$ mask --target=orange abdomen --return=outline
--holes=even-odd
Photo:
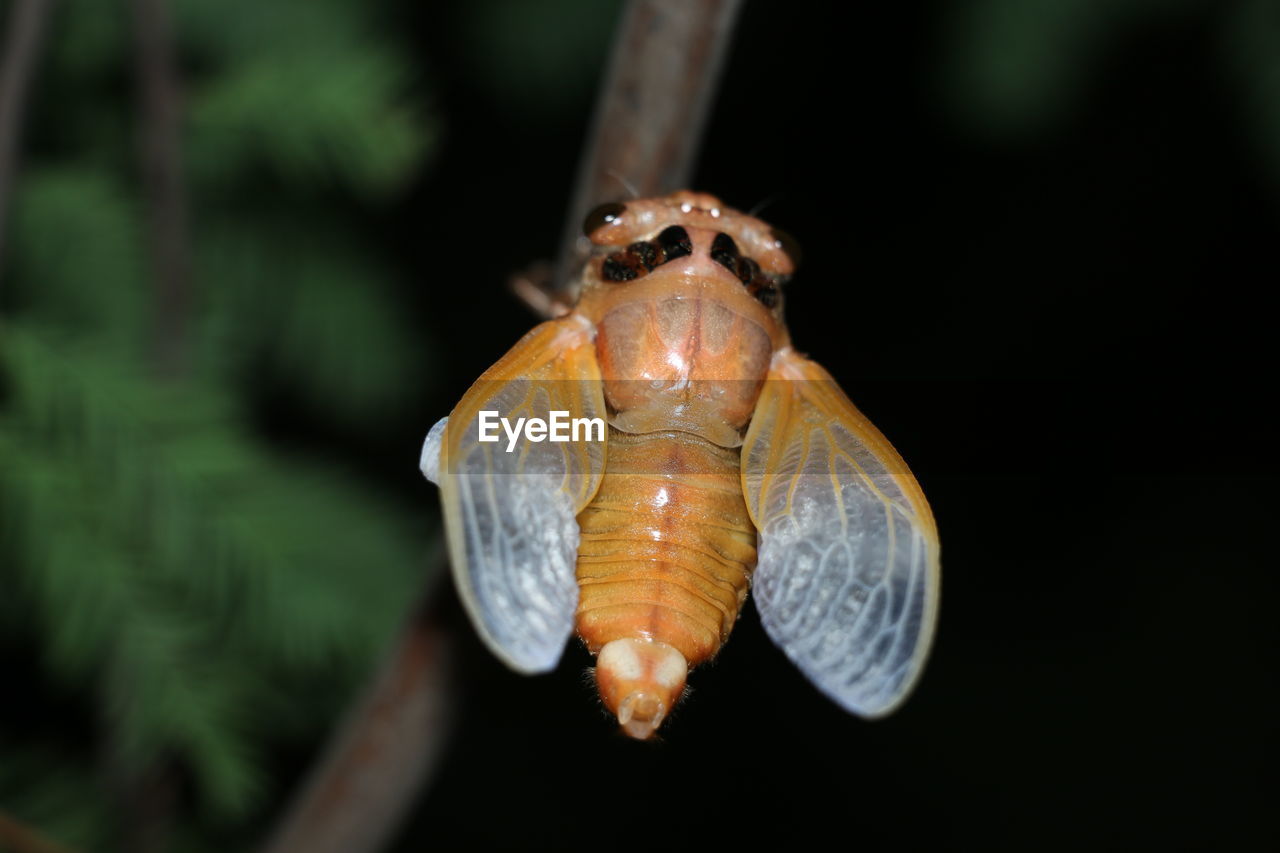
[[[671,431],[635,435],[610,430],[606,471],[597,496],[578,517],[581,534],[577,567],[580,596],[576,630],[594,654],[613,640],[632,639],[662,643],[677,649],[691,667],[712,657],[729,635],[745,599],[756,560],[756,534],[742,497],[739,450],[722,448],[690,433]]]

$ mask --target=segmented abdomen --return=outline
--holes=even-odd
[[[576,629],[594,654],[609,641],[626,638],[649,639],[675,646],[692,666],[713,656],[728,636],[745,599],[756,560],[756,534],[742,497],[739,450],[722,448],[686,432],[664,432],[636,435],[610,430],[605,476],[594,500],[578,517],[581,534],[577,566],[580,597]]]

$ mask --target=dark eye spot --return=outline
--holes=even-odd
[[[656,239],[663,252],[665,261],[669,261],[692,254],[692,242],[685,228],[674,224],[663,230]]]
[[[583,230],[585,235],[589,237],[598,229],[617,220],[625,211],[625,205],[620,203],[606,203],[598,206],[588,213],[583,222]]]
[[[799,267],[802,259],[802,253],[798,241],[788,233],[776,228],[771,228],[770,233],[778,242],[781,248],[788,256],[794,266]]]
[[[613,282],[622,282],[634,280],[642,274],[643,268],[636,257],[629,252],[620,252],[606,259],[602,267],[602,276],[605,280]]]
[[[634,256],[645,269],[646,272],[651,270],[656,266],[662,262],[659,249],[649,242],[636,242],[627,247],[626,252]]]
[[[735,242],[730,236],[722,232],[714,238],[710,252],[711,259],[737,275],[737,270],[740,254]]]
[[[616,282],[632,281],[669,261],[692,254],[692,243],[686,230],[679,226],[671,226],[663,231],[652,241],[643,241],[630,244],[623,250],[610,255],[602,266],[601,274],[605,280]]]
[[[753,295],[767,308],[774,308],[778,303],[779,293],[776,287],[771,284],[758,288]]]
[[[761,271],[757,262],[750,258],[743,257],[739,259],[735,273],[744,285],[750,285],[754,281],[761,276]]]

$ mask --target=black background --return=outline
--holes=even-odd
[[[765,637],[750,605],[718,660],[692,675],[693,694],[650,744],[617,735],[583,674],[591,660],[575,642],[555,675],[527,679],[508,672],[478,643],[449,588],[436,603],[458,644],[459,717],[444,757],[402,840],[480,848],[719,849],[827,844],[850,849],[973,846],[987,848],[1263,847],[1274,833],[1274,572],[1268,402],[1275,389],[1267,356],[1274,322],[1255,294],[1274,287],[1278,189],[1245,131],[1217,57],[1215,7],[1126,33],[1095,60],[1079,101],[1036,132],[1001,139],[973,130],[944,106],[941,40],[948,4],[855,4],[838,16],[822,5],[753,0],[746,5],[694,182],[742,210],[776,196],[761,216],[796,235],[806,260],[788,295],[788,320],[796,346],[826,366],[912,465],[936,512],[943,545],[944,594],[934,654],[916,695],[890,720],[870,724],[846,715],[816,692]],[[437,168],[387,226],[387,250],[416,273],[405,303],[446,353],[435,385],[420,394],[421,423],[391,438],[374,463],[398,471],[428,428],[535,320],[503,288],[510,273],[554,253],[589,115],[591,85],[576,108],[547,116],[509,110],[471,76],[457,36],[462,6],[430,4],[413,19],[450,131]],[[404,487],[421,490],[425,517],[439,512],[434,492],[405,474]]]

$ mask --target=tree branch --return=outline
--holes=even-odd
[[[565,225],[553,285],[561,290],[568,289],[589,248],[581,232],[582,219],[595,205],[618,198],[627,184],[642,197],[664,194],[687,186],[742,0],[631,0],[624,14],[600,94]]]
[[[155,293],[155,317],[154,356],[160,375],[177,376],[185,370],[191,270],[187,235],[185,187],[183,177],[181,131],[181,95],[169,10],[166,0],[131,0],[136,44],[136,75],[140,98],[139,149],[148,216],[150,254]]]
[[[174,378],[184,372],[190,293],[190,264],[187,241],[186,206],[182,168],[181,125],[181,96],[168,0],[130,0],[135,47],[135,73],[138,96],[138,153],[147,217],[147,238],[154,298],[152,354],[157,374]],[[108,721],[105,737],[108,772],[118,803],[126,846],[139,853],[155,853],[168,848],[173,828],[177,784],[172,766],[162,758],[142,766],[130,766],[120,753],[115,725]]]
[[[446,637],[428,614],[426,594],[416,605],[400,637],[391,648],[381,670],[333,738],[262,853],[373,853],[388,843],[414,798],[430,775],[450,724],[450,648]],[[431,571],[430,587],[440,572]]]
[[[13,181],[17,173],[22,128],[26,102],[43,39],[55,0],[15,0],[10,7],[3,48],[3,58],[0,62],[0,264],[3,263],[8,212]]]

